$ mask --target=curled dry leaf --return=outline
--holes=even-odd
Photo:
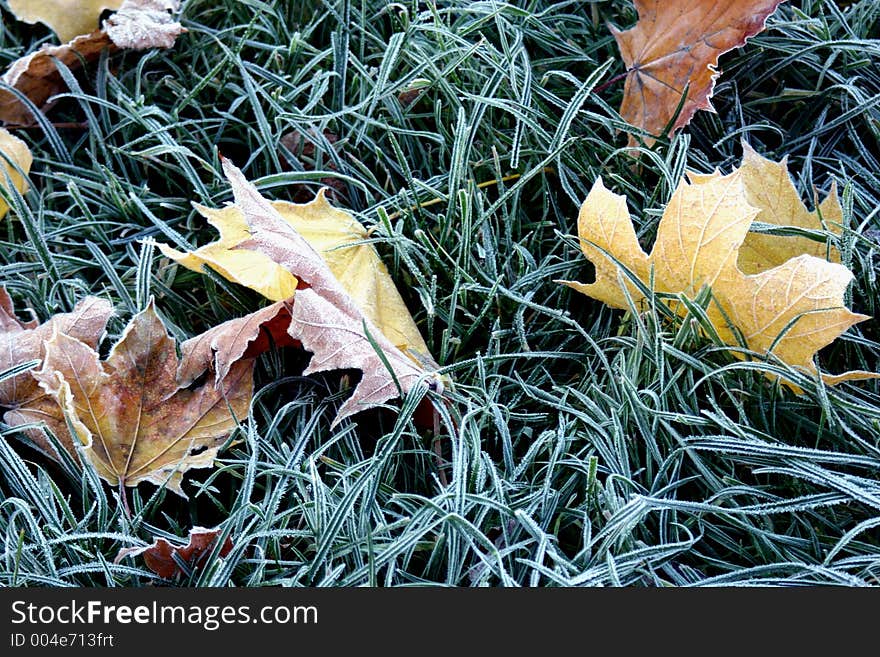
[[[624,267],[647,288],[653,278],[654,292],[695,298],[703,287],[711,288],[712,300],[705,312],[721,341],[735,348],[743,344],[755,353],[771,354],[792,367],[814,375],[818,372],[813,361],[816,351],[829,344],[851,326],[869,317],[848,311],[842,296],[854,275],[841,265],[805,253],[750,276],[738,265],[740,251],[752,222],[762,210],[750,204],[742,170],[725,176],[718,173],[696,177],[697,183],[682,180],[665,209],[650,256],[641,249],[623,197],[609,192],[598,178],[580,211],[578,227],[583,253],[596,267],[596,281],[591,284],[560,281],[615,308],[629,309],[628,295],[638,308],[648,300],[619,267]],[[822,375],[827,384],[880,376],[869,372],[854,371],[835,376]],[[669,299],[664,302],[682,315],[686,309],[677,300]],[[780,181],[772,177],[765,180],[768,195]],[[737,358],[746,358],[740,351],[732,351]],[[780,223],[767,215],[767,223]]]
[[[395,398],[400,392],[364,333],[363,322],[367,320],[371,337],[380,343],[405,392],[424,373],[420,363],[434,364],[411,315],[374,247],[366,241],[368,232],[350,214],[329,204],[322,189],[314,200],[305,204],[266,201],[247,183],[257,198],[245,193],[238,181],[245,182],[239,171],[224,165],[236,192],[236,204],[217,210],[195,206],[220,233],[220,240],[187,254],[160,244],[162,254],[197,272],[207,265],[226,278],[255,290],[277,302],[252,314],[223,323],[184,343],[178,381],[185,386],[213,362],[217,381],[222,381],[232,364],[242,358],[259,354],[272,343],[278,346],[301,344],[315,354],[307,372],[355,368],[365,373],[351,400],[341,408],[337,421],[362,409]],[[255,235],[255,216],[262,212],[283,223],[279,227],[281,250],[251,249],[240,248]],[[322,288],[318,295],[299,288]],[[331,289],[334,296],[327,306],[325,302]],[[323,326],[318,315],[325,313]],[[321,325],[328,331],[321,337]],[[341,299],[347,305],[335,305]]]
[[[21,193],[26,193],[28,185],[25,176],[29,173],[33,160],[32,153],[25,143],[0,127],[0,185],[9,192],[9,182],[11,181],[12,186]],[[4,199],[0,197],[0,218],[4,217],[10,208]]]
[[[623,31],[611,28],[627,69],[621,115],[627,122],[643,129],[652,135],[659,135],[671,121],[687,87],[687,96],[671,132],[688,124],[697,110],[713,110],[710,101],[719,72],[716,68],[721,54],[743,45],[747,39],[763,30],[767,19],[784,0],[732,0],[725,2],[710,0],[634,0],[639,19],[633,28]],[[631,135],[629,144],[633,145],[637,142]]]
[[[164,538],[155,538],[153,543],[147,546],[121,549],[113,561],[118,564],[126,557],[142,556],[145,564],[149,569],[164,579],[171,579],[179,575],[186,575],[182,569],[178,560],[182,561],[190,571],[199,570],[215,549],[221,532],[219,528],[210,529],[201,527],[193,527],[189,533],[189,542],[185,545],[173,545]],[[228,555],[233,547],[231,537],[227,537],[218,551],[220,558]]]
[[[206,385],[193,389],[181,388],[176,381],[178,362],[174,341],[170,338],[151,301],[148,307],[132,319],[104,363],[93,348],[77,339],[56,331],[47,344],[42,370],[34,374],[40,385],[61,407],[77,438],[86,448],[84,452],[102,478],[114,485],[134,486],[144,480],[163,485],[182,496],[182,474],[191,468],[209,467],[239,418],[246,417],[253,392],[253,360],[243,360],[233,365],[220,387]]]
[[[36,321],[22,322],[15,316],[12,301],[5,289],[0,287],[0,372],[36,360],[41,361],[45,355],[45,344],[55,333],[64,334],[92,348],[97,346],[105,330],[106,323],[113,313],[112,305],[103,299],[88,297],[79,302],[72,312],[59,314],[39,326]],[[39,387],[31,371],[27,371],[0,382],[0,406],[6,409],[3,419],[7,425],[16,426],[33,423],[44,423],[76,459],[76,453],[62,413],[56,402]],[[27,436],[50,457],[57,458],[57,454],[42,431],[38,429],[28,429]]]
[[[274,346],[279,347],[299,345],[299,341],[292,338],[288,332],[290,321],[290,302],[280,301],[243,317],[230,320],[184,342],[181,346],[181,361],[178,373],[178,380],[181,385],[188,386],[208,368],[214,366],[216,382],[221,382],[227,375],[231,366],[243,358],[253,358]]]
[[[311,251],[317,252],[332,274],[363,313],[402,351],[427,356],[428,350],[389,273],[372,244],[364,241],[368,238],[366,229],[349,213],[334,207],[328,202],[323,188],[311,203],[299,204],[279,201],[268,202],[275,214],[303,238]],[[277,264],[265,253],[237,248],[251,236],[242,207],[238,204],[219,209],[212,209],[196,205],[197,209],[220,234],[219,240],[188,253],[181,252],[162,244],[158,245],[163,255],[194,271],[201,271],[206,264],[226,279],[251,288],[276,303],[294,297],[299,282],[293,270]]]
[[[326,259],[327,250],[320,254],[276,207],[262,196],[234,165],[224,159],[223,167],[234,193],[235,205],[249,227],[250,238],[235,247],[255,251],[298,278],[299,287],[288,303],[290,318],[287,334],[314,355],[304,374],[337,369],[360,369],[363,374],[351,397],[339,410],[334,423],[361,410],[379,405],[410,390],[422,380],[430,385],[430,374],[406,355],[387,335],[386,331],[412,351],[416,341],[422,349],[424,345],[385,269],[374,254],[348,258],[348,267],[356,271],[352,279],[367,278],[357,284],[370,292],[359,297],[363,308],[341,282]],[[215,335],[215,345],[219,361],[228,339],[225,335]],[[369,315],[378,316],[381,327]],[[394,293],[391,297],[384,280]],[[327,202],[319,200],[319,208]],[[415,330],[415,337],[406,332]]]
[[[2,77],[2,82],[14,88],[39,108],[46,106],[51,97],[66,90],[67,86],[58,70],[55,58],[71,69],[79,67],[82,63],[96,60],[103,50],[169,48],[185,29],[173,19],[171,12],[176,12],[179,7],[179,0],[126,0],[118,5],[120,9],[105,22],[105,29],[95,29],[98,15],[94,16],[93,25],[83,32],[75,32],[64,45],[46,46],[14,62]],[[35,122],[33,114],[14,92],[0,88],[0,120],[14,124],[29,125]],[[57,10],[52,16],[77,13]],[[89,3],[96,7],[111,3]],[[23,0],[29,7],[32,0]]]

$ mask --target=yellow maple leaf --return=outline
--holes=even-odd
[[[275,201],[270,204],[289,225],[293,227],[325,261],[336,278],[367,318],[371,320],[395,346],[405,353],[427,356],[429,352],[388,271],[373,246],[363,241],[368,238],[366,229],[350,214],[330,205],[322,188],[313,201],[303,204]],[[163,255],[192,270],[201,272],[206,264],[226,279],[251,288],[274,302],[294,297],[299,282],[295,276],[261,252],[236,248],[251,237],[246,220],[241,210],[233,204],[219,210],[196,205],[197,209],[220,234],[219,240],[193,251],[184,253],[163,244],[158,245]]]
[[[844,305],[843,294],[854,275],[843,266],[805,253],[755,275],[746,274],[738,264],[739,254],[752,222],[761,210],[750,204],[743,180],[741,169],[725,176],[718,173],[701,177],[697,184],[682,180],[665,209],[651,255],[646,254],[638,243],[624,198],[608,191],[598,179],[580,210],[578,229],[584,255],[596,266],[596,280],[593,284],[559,281],[613,307],[626,309],[646,305],[646,297],[630,277],[658,293],[694,299],[702,289],[709,287],[713,297],[705,313],[722,342],[733,347],[745,346],[758,354],[770,354],[792,367],[813,375],[818,372],[813,361],[816,351],[829,344],[851,326],[869,317],[851,312]],[[849,372],[835,376],[822,375],[827,384],[880,376],[870,372]],[[683,305],[671,296],[663,301],[681,315],[686,311]],[[740,351],[732,351],[737,358],[746,358]]]
[[[50,27],[64,43],[78,36],[90,33],[99,27],[98,22],[103,11],[119,9],[124,0],[8,0],[9,8],[18,19],[31,24],[41,22]]]
[[[13,187],[21,193],[27,191],[27,183],[22,173],[26,175],[29,171],[33,160],[31,152],[25,143],[4,129],[0,128],[0,185],[9,192],[9,180]],[[10,210],[8,204],[0,197],[0,219]]]
[[[843,213],[834,181],[828,195],[812,213],[807,209],[791,179],[787,166],[787,157],[778,163],[761,156],[747,143],[743,142],[743,161],[739,169],[748,203],[759,211],[754,221],[778,226],[804,229],[808,231],[828,231],[840,236],[842,228]],[[778,266],[795,257],[806,254],[840,263],[840,255],[838,249],[821,241],[795,235],[774,235],[749,231],[739,250],[738,263],[740,269],[747,274],[754,274]],[[690,182],[699,183],[711,180],[721,174],[699,174],[688,172]]]

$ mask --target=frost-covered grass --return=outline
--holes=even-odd
[[[880,2],[805,1],[783,4],[764,33],[724,58],[712,114],[700,113],[685,132],[644,152],[637,167],[625,148],[628,128],[617,115],[623,83],[603,84],[624,69],[605,22],[627,27],[636,20],[630,2],[468,2],[190,0],[184,4],[187,33],[172,51],[114,56],[89,67],[51,113],[52,125],[20,132],[37,157],[21,215],[0,225],[0,278],[18,302],[44,319],[91,293],[113,300],[118,309],[105,347],[152,294],[175,335],[182,339],[266,303],[246,289],[172,265],[141,240],[178,233],[195,246],[215,238],[189,202],[218,206],[232,197],[219,171],[219,152],[235,161],[269,198],[302,200],[331,178],[337,180],[336,203],[347,206],[367,226],[444,373],[453,379],[435,435],[412,423],[417,396],[328,428],[356,373],[301,377],[308,355],[288,349],[260,357],[253,410],[214,470],[191,470],[188,501],[145,484],[129,492],[132,518],[123,513],[117,494],[94,476],[49,464],[5,426],[0,437],[0,583],[7,585],[144,585],[157,579],[135,559],[112,564],[118,548],[185,534],[191,525],[220,526],[234,541],[233,553],[176,582],[182,585],[535,585],[878,584],[880,567],[880,384],[872,381],[827,388],[807,380],[801,397],[768,382],[759,363],[746,368],[699,335],[689,318],[673,324],[659,312],[625,316],[553,282],[554,278],[590,279],[574,235],[577,209],[597,175],[629,200],[641,239],[649,246],[663,206],[684,170],[729,169],[739,161],[741,138],[777,160],[786,153],[805,199],[839,181],[850,226],[841,240],[846,264],[856,273],[850,303],[856,311],[880,315],[877,275],[880,252]],[[850,368],[880,369],[877,319],[858,325],[821,354],[820,364],[835,372]],[[3,67],[50,34],[15,22],[4,10],[0,57]],[[279,144],[291,130],[307,136],[293,154]]]

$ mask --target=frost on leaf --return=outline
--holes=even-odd
[[[763,30],[767,19],[784,0],[733,0],[726,2],[711,0],[634,0],[639,19],[633,28],[623,31],[611,28],[627,69],[627,74],[620,114],[628,123],[643,129],[651,135],[660,135],[673,118],[687,87],[687,94],[680,113],[671,128],[673,132],[689,123],[697,110],[713,110],[710,101],[719,72],[716,68],[721,54],[743,45],[747,39]],[[631,136],[630,144],[635,145],[635,138]]]
[[[261,196],[236,168],[224,159],[224,169],[235,193],[235,203],[220,210],[196,207],[220,233],[220,240],[186,254],[161,244],[162,253],[196,272],[208,265],[223,277],[256,290],[276,303],[246,316],[226,322],[184,343],[179,382],[186,383],[213,361],[217,382],[222,380],[233,363],[243,357],[256,355],[273,343],[279,346],[298,344],[314,354],[305,374],[338,369],[359,369],[364,373],[351,398],[340,408],[336,421],[404,394],[429,372],[424,367],[437,367],[386,268],[372,244],[363,242],[368,236],[364,227],[348,213],[329,204],[322,190],[310,204],[271,202]]]
[[[91,348],[97,346],[105,330],[106,323],[113,313],[111,304],[103,299],[88,297],[79,302],[71,313],[57,314],[41,325],[34,321],[23,322],[16,317],[11,299],[4,288],[0,288],[0,372],[34,361],[42,361],[45,355],[45,343],[55,334],[63,334]],[[31,371],[26,371],[0,382],[0,404],[5,410],[3,420],[7,425],[44,424],[76,459],[76,453],[62,413],[57,403],[40,388]],[[32,427],[26,433],[29,439],[47,455],[54,458],[59,457],[43,431]]]
[[[366,229],[349,213],[330,205],[323,188],[312,202],[299,204],[280,201],[268,202],[275,214],[306,242],[310,251],[318,253],[334,277],[364,314],[373,323],[402,351],[427,356],[428,350],[389,273],[372,244],[364,241],[368,237]],[[163,254],[189,269],[200,271],[207,265],[226,279],[248,287],[277,303],[294,297],[299,282],[295,274],[296,266],[288,268],[275,262],[264,252],[238,248],[251,236],[243,210],[236,204],[218,210],[196,205],[197,209],[220,234],[219,240],[193,251],[184,253],[162,244],[158,245]]]
[[[748,172],[738,170],[726,176],[718,173],[693,177],[699,182],[681,181],[665,209],[650,256],[639,245],[623,196],[610,193],[598,179],[580,210],[578,228],[583,253],[596,267],[595,283],[562,282],[576,290],[616,308],[629,309],[628,296],[638,309],[648,303],[643,293],[628,275],[635,277],[645,287],[666,295],[682,295],[693,300],[703,288],[709,287],[713,298],[705,312],[720,340],[733,347],[743,346],[761,355],[771,354],[791,367],[816,375],[815,352],[832,342],[851,326],[868,318],[845,308],[843,294],[854,275],[842,265],[805,253],[751,275],[740,266],[741,251],[755,217],[773,207],[788,207],[768,197],[769,189],[787,190],[776,178],[766,178],[767,189],[747,191]],[[880,376],[869,372],[854,371],[838,375],[822,375],[827,384]],[[663,301],[681,315],[685,307],[673,297]],[[760,192],[768,203],[763,209],[749,202]],[[794,248],[782,238],[776,238],[783,249]],[[767,223],[780,223],[770,214],[763,217]],[[740,351],[732,351],[737,358],[747,357]]]
[[[5,84],[13,88],[32,102],[37,108],[46,109],[50,106],[52,97],[68,89],[58,69],[56,59],[73,71],[84,63],[96,60],[104,49],[114,52],[121,49],[169,48],[185,29],[173,19],[171,12],[176,12],[179,7],[179,0],[126,0],[122,3],[110,2],[87,3],[74,0],[74,4],[115,5],[120,9],[105,22],[103,29],[97,29],[98,10],[94,18],[95,24],[81,32],[58,34],[66,44],[54,46],[44,45],[41,49],[15,61],[0,79]],[[8,123],[26,125],[34,123],[35,119],[31,110],[14,92],[0,88],[0,120]],[[66,22],[68,13],[76,15],[76,12],[59,11],[43,15]],[[50,0],[47,5],[70,5],[62,0]],[[24,5],[31,6],[31,0],[18,0]],[[70,29],[83,29],[81,25]]]
[[[121,49],[144,50],[154,48],[162,48],[167,49],[173,47],[177,37],[186,30],[171,15],[179,9],[179,0],[126,0],[117,12],[110,16],[104,24],[104,29],[113,45]]]
[[[278,347],[300,345],[299,341],[292,339],[287,330],[290,324],[290,302],[280,301],[244,316],[224,322],[184,342],[181,346],[182,357],[178,373],[178,381],[184,386],[188,385],[210,367],[214,369],[216,382],[222,382],[233,365],[243,358],[252,358],[268,350],[273,346]]]
[[[91,346],[57,331],[47,344],[42,369],[34,375],[42,387],[61,407],[78,440],[86,447],[85,454],[101,477],[111,484],[133,486],[144,480],[167,487],[182,496],[182,474],[191,468],[210,467],[218,451],[239,420],[246,417],[253,392],[253,360],[243,360],[232,366],[222,386],[205,385],[191,389],[180,386],[176,379],[178,360],[174,343],[151,304],[132,319],[104,362]]]

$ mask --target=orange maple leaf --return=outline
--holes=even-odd
[[[767,19],[784,0],[732,0],[728,2],[709,0],[634,0],[639,19],[633,28],[623,31],[610,27],[627,68],[627,74],[620,114],[626,121],[654,135],[660,135],[672,120],[686,89],[688,93],[681,110],[670,129],[670,133],[688,124],[698,109],[713,110],[710,102],[716,78],[721,74],[716,68],[720,55],[744,44],[747,39],[763,30]],[[635,138],[630,136],[630,144],[635,146]],[[653,139],[644,139],[650,145]]]

